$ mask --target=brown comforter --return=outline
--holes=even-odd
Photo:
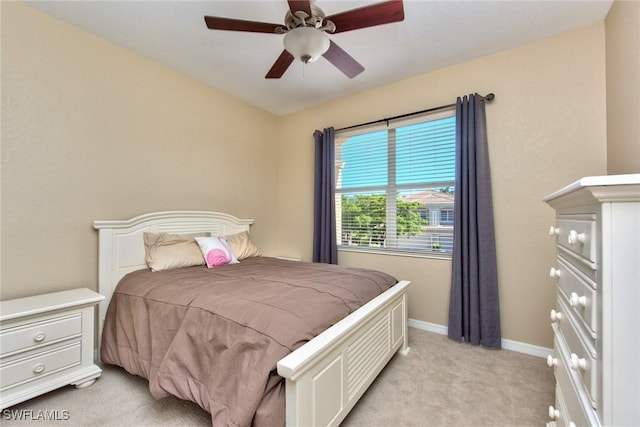
[[[130,373],[148,378],[151,393],[156,398],[172,395],[195,402],[211,414],[213,426],[280,426],[285,424],[284,379],[276,374],[276,362],[396,283],[396,279],[382,272],[331,265],[288,261],[265,257],[246,258],[239,263],[210,269],[203,266],[157,272],[146,270],[137,271],[125,276],[119,284],[109,305],[102,338],[101,357],[103,362],[122,366]]]

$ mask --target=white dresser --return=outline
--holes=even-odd
[[[554,352],[546,361],[554,369],[556,381],[556,403],[549,407],[550,426],[640,426],[640,174],[584,177],[547,197],[545,201],[556,210],[556,222],[548,231],[556,240],[557,258],[549,273],[557,285],[556,306],[550,313],[554,337]]]
[[[95,305],[105,297],[85,288],[71,290],[0,302],[0,410],[54,389],[71,384],[81,388],[91,385],[101,373],[100,368],[94,364],[94,334],[95,326],[94,317]]]

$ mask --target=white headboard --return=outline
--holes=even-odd
[[[227,235],[249,230],[254,219],[240,219],[228,214],[208,211],[165,211],[145,214],[126,220],[100,220],[94,221],[94,228],[99,231],[99,244],[98,281],[99,293],[106,297],[100,304],[99,328],[101,333],[104,319],[109,302],[117,284],[122,277],[128,273],[137,270],[147,268],[143,238],[143,232],[193,233],[198,232],[210,232],[212,236]]]

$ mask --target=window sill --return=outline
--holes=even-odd
[[[417,252],[383,249],[385,250],[377,249],[360,247],[338,246],[338,252],[351,252],[371,254],[393,256],[416,258],[423,258],[447,260],[452,260],[452,254],[444,252],[443,253],[435,252]]]

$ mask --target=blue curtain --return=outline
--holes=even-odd
[[[335,203],[335,129],[331,127],[322,131],[316,130],[314,134],[315,146],[315,177],[314,200],[314,224],[313,257],[314,262],[337,264],[337,249]]]
[[[492,348],[501,348],[501,335],[498,290],[497,268],[489,159],[484,98],[477,94],[457,98],[456,111],[456,180],[454,214],[454,236],[449,314],[448,335],[451,339]]]

